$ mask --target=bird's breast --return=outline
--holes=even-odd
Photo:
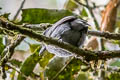
[[[79,40],[81,36],[81,33],[77,31],[71,30],[67,30],[69,31],[65,31],[61,36],[62,41],[66,42],[72,45],[77,46]]]

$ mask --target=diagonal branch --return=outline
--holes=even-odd
[[[0,22],[1,26],[0,27],[7,29],[11,31],[17,32],[16,31],[22,34],[30,37],[38,41],[44,41],[45,43],[54,45],[67,50],[77,55],[77,56],[81,56],[87,60],[96,60],[100,59],[105,60],[109,58],[113,58],[120,57],[120,50],[106,51],[93,51],[85,49],[79,49],[78,47],[72,46],[73,45],[63,43],[56,40],[42,35],[37,33],[34,31],[27,28],[25,28],[22,26],[16,25],[10,22],[4,18],[2,17],[0,17]],[[6,25],[7,23],[7,27]]]

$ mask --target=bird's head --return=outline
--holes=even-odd
[[[74,30],[78,31],[82,31],[87,32],[88,28],[88,26],[91,26],[87,23],[88,22],[82,19],[77,18],[77,19],[74,20],[70,22],[71,28]]]

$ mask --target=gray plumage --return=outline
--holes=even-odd
[[[63,18],[57,22],[51,27],[46,30],[44,30],[46,31],[42,34],[48,37],[51,37],[59,40],[60,41],[64,42],[65,43],[73,45],[77,47],[81,47],[83,43],[84,43],[88,28],[88,25],[86,21],[78,18],[74,16],[68,16]],[[45,48],[51,53],[55,54],[55,55],[64,57],[67,56],[73,56],[73,54],[72,54],[68,51],[58,47],[52,45],[48,45],[44,44],[44,46],[41,50],[40,53],[42,53],[42,52]]]

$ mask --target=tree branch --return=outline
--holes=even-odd
[[[5,69],[5,65],[9,59],[10,59],[14,52],[15,47],[20,44],[20,43],[24,38],[24,36],[18,36],[18,38],[19,39],[15,40],[15,42],[6,47],[2,53],[1,52],[0,58],[1,56],[0,63],[2,70],[1,68],[2,71],[3,76],[2,74],[2,76],[5,80],[6,76]]]
[[[90,31],[89,29],[88,34],[89,35],[96,36],[105,38],[106,39],[120,40],[120,33],[112,33],[108,32],[94,31]],[[43,23],[41,24],[28,24],[24,26],[24,27],[34,30],[38,32],[46,30],[48,27],[52,26],[52,24],[47,23]]]
[[[91,6],[89,6],[78,1],[79,0],[74,0],[77,4],[81,5],[87,8],[90,7],[88,8],[94,9],[102,7],[106,6],[104,5],[96,5],[98,6],[94,5],[93,7]]]
[[[88,35],[96,36],[100,37],[104,37],[105,39],[109,39],[120,40],[120,34],[118,33],[114,33],[106,32],[94,31],[88,31]]]
[[[54,45],[67,50],[73,53],[74,54],[78,55],[76,56],[81,56],[87,60],[96,60],[100,59],[105,60],[109,58],[113,58],[120,57],[120,50],[106,51],[93,51],[85,49],[81,49],[77,47],[73,46],[72,45],[63,43],[56,40],[42,35],[35,32],[35,31],[22,27],[24,26],[16,25],[14,24],[5,19],[6,18],[0,17],[0,22],[1,26],[0,27],[7,29],[11,31],[17,32],[16,31],[22,34],[30,37],[38,41],[44,41],[45,43]]]

